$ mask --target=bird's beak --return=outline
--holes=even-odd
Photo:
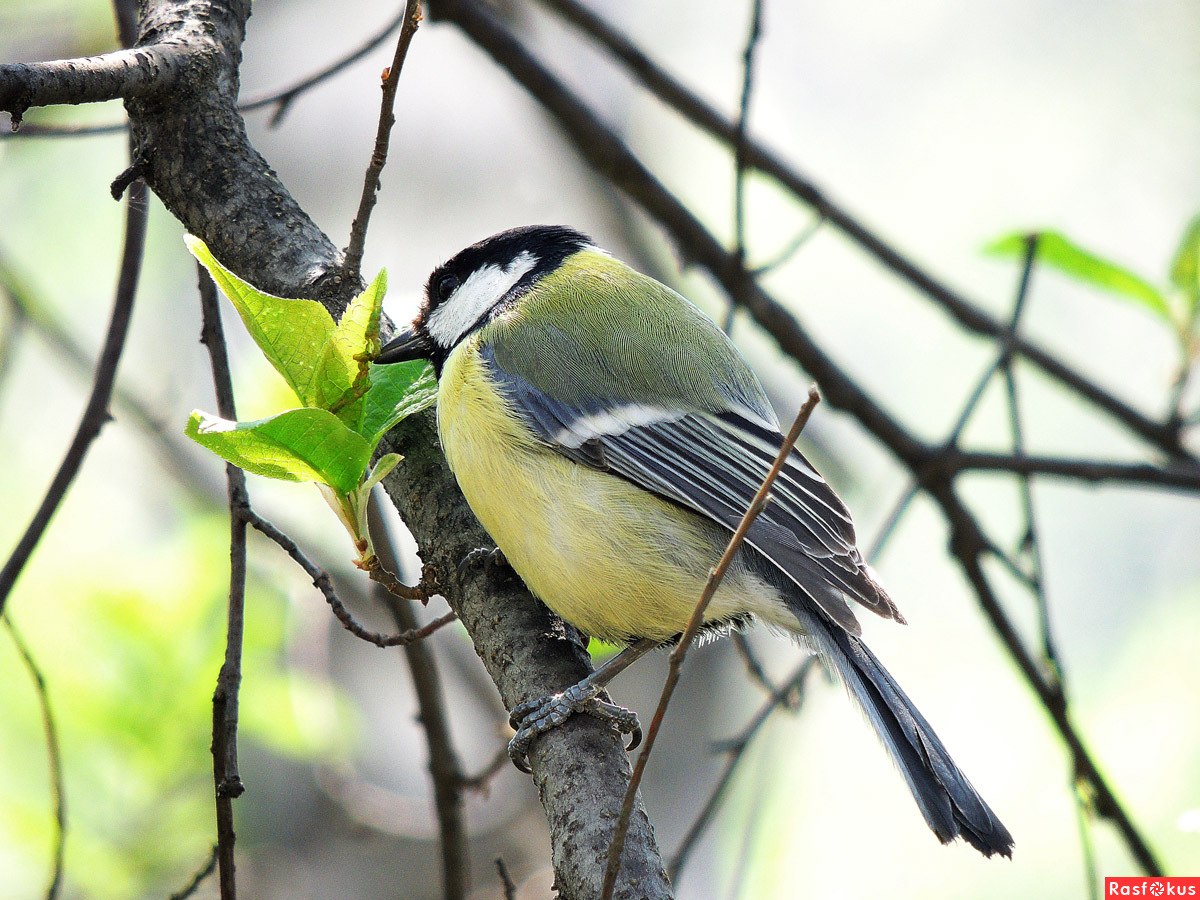
[[[398,363],[418,359],[424,359],[428,358],[432,349],[431,343],[423,333],[410,326],[385,345],[374,361],[378,364]]]

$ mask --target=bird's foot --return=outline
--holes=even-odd
[[[481,563],[489,572],[511,574],[511,567],[502,551],[497,547],[493,548],[479,547],[468,552],[459,563],[457,568],[460,573],[469,566]]]
[[[508,745],[508,754],[516,767],[527,774],[531,772],[527,759],[528,751],[534,739],[564,722],[575,713],[587,714],[606,722],[620,733],[632,736],[626,751],[632,751],[641,743],[642,735],[639,719],[633,711],[598,698],[603,688],[585,680],[560,693],[523,702],[514,708],[510,714],[510,724],[517,732]]]

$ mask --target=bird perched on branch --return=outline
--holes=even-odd
[[[383,347],[378,364],[428,358],[439,376],[437,415],[442,448],[469,505],[527,587],[561,618],[590,635],[628,647],[585,680],[553,696],[531,700],[515,708],[511,755],[522,768],[532,740],[578,711],[603,718],[625,733],[639,734],[635,714],[598,697],[609,680],[643,653],[683,633],[708,577],[781,448],[784,439],[758,379],[725,334],[682,296],[598,249],[585,235],[566,227],[536,226],[509,230],[470,246],[431,273],[423,305],[412,327]],[[754,521],[706,612],[705,627],[720,630],[756,619],[799,638],[830,662],[868,717],[905,779],[927,823],[942,843],[962,838],[985,855],[1011,855],[1012,836],[954,763],[933,730],[863,641],[852,603],[899,622],[904,619],[859,552],[848,509],[802,455],[792,451],[772,489],[772,501]]]

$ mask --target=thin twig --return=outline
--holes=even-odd
[[[309,575],[315,587],[320,590],[338,621],[351,633],[363,640],[382,648],[407,645],[423,639],[457,618],[453,611],[433,620],[424,626],[397,634],[387,635],[369,630],[356,620],[338,596],[328,573],[309,559],[292,538],[256,512],[248,511],[244,513],[248,524],[273,541]]]
[[[502,857],[497,857],[494,862],[501,882],[505,900],[515,900],[517,893],[517,887],[513,881],[509,873]]]
[[[108,408],[128,330],[143,257],[148,209],[146,183],[137,181],[131,186],[126,203],[126,229],[115,299],[103,348],[97,361],[92,390],[76,431],[59,468],[33,518],[0,572],[0,613],[4,610],[9,595],[81,467],[88,450],[102,428],[111,418]]]
[[[1016,335],[1024,309],[1037,247],[1037,235],[1031,235],[1022,267],[1022,272],[1005,336],[994,359],[978,380],[963,405],[950,433],[943,442],[943,454],[939,455],[939,464],[943,463],[947,451],[957,450],[961,437],[984,397],[987,389],[996,374],[1010,367]],[[887,545],[920,489],[919,479],[914,479],[891,512],[887,517],[868,554],[868,558],[877,563]]]
[[[315,86],[329,79],[365,56],[385,41],[410,13],[407,6],[377,33],[372,36],[351,52],[287,87],[244,100],[238,107],[243,113],[271,106],[275,107],[268,121],[269,126],[273,128],[279,125],[297,98]]]
[[[757,265],[751,270],[752,274],[757,277],[769,274],[789,261],[810,240],[815,236],[824,223],[824,219],[818,216],[810,223],[802,229],[773,257],[764,262]]]
[[[349,244],[345,251],[344,270],[353,282],[359,279],[367,231],[381,182],[381,174],[387,160],[391,130],[395,122],[394,105],[400,74],[410,45],[422,18],[419,0],[406,0],[403,25],[398,40],[392,64],[383,74],[380,114],[374,148],[366,173],[358,210],[352,224]]]
[[[497,750],[491,761],[476,774],[462,777],[461,785],[465,790],[486,792],[491,781],[501,771],[505,769],[510,761],[507,745],[503,743]]]
[[[424,729],[429,752],[428,766],[433,787],[436,814],[438,818],[443,880],[444,900],[463,900],[469,889],[470,859],[465,818],[463,793],[465,780],[457,751],[452,740],[439,671],[430,642],[414,641],[405,645],[404,650],[418,704],[418,718]],[[391,568],[398,568],[398,561],[387,528],[380,515],[377,499],[374,491],[368,505],[368,525],[373,542]],[[405,632],[419,632],[415,612],[411,603],[393,596],[381,585],[377,590],[398,628]]]
[[[776,691],[776,687],[760,661],[755,654],[745,634],[740,631],[734,631],[730,636],[730,640],[743,663],[751,680],[765,690],[768,694],[772,694]]]
[[[213,753],[220,897],[224,900],[236,899],[235,852],[236,839],[232,802],[246,790],[239,773],[237,740],[247,561],[246,531],[250,504],[243,471],[230,463],[226,463],[230,520],[230,571],[225,653],[213,697]],[[198,281],[203,323],[201,340],[209,354],[219,415],[235,421],[236,411],[231,374],[216,289],[207,272],[197,263]]]
[[[672,884],[678,886],[682,871],[696,845],[713,818],[722,801],[738,766],[744,758],[749,744],[775,710],[779,708],[799,709],[803,699],[802,685],[817,661],[816,656],[809,656],[779,688],[775,690],[740,734],[723,746],[722,751],[726,757],[724,767],[699,813],[688,829],[678,849],[668,865],[668,874]]]
[[[194,875],[187,885],[179,891],[172,894],[168,900],[186,900],[195,894],[201,885],[212,873],[216,867],[218,855],[218,846],[214,845],[206,862]]]
[[[603,900],[612,898],[619,870],[625,836],[634,804],[635,797],[681,671],[689,647],[703,624],[705,612],[722,581],[749,529],[766,504],[771,488],[820,398],[816,388],[812,386],[771,467],[749,505],[718,563],[711,571],[701,595],[679,640],[670,655],[668,673],[643,747],[636,762],[625,794],[609,852],[602,894]]]
[[[38,702],[46,746],[51,802],[53,808],[54,828],[52,850],[51,874],[46,893],[47,900],[52,900],[59,896],[63,882],[67,824],[67,813],[62,762],[58,731],[45,678],[31,651],[24,641],[8,614],[0,614],[0,620],[4,624],[12,642],[20,657],[33,685]]]
[[[751,19],[742,57],[742,84],[739,107],[739,113],[734,138],[734,228],[735,238],[734,257],[738,269],[744,269],[747,253],[746,234],[745,185],[747,170],[747,133],[753,86],[755,52],[762,34],[762,0],[751,0]],[[726,333],[731,333],[737,301],[730,297],[724,329]]]
[[[765,146],[749,138],[746,143],[748,164],[771,178],[907,284],[948,312],[965,329],[986,338],[1003,339],[1004,325],[893,246]],[[647,90],[703,131],[732,148],[736,137],[736,124],[656,63],[624,34],[577,0],[539,0],[603,47]],[[1016,340],[1014,350],[1047,374],[1123,424],[1130,431],[1176,458],[1195,459],[1184,445],[1178,429],[1169,423],[1156,421],[1116,397],[1052,354],[1026,339]],[[827,392],[831,389],[827,379],[820,379]]]

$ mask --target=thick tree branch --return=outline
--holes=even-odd
[[[119,99],[148,98],[170,90],[180,77],[187,62],[188,54],[183,48],[158,45],[116,51],[99,56],[25,64],[0,65],[0,110],[10,112],[14,130],[19,127],[22,116],[30,107],[60,104],[78,104]]]

